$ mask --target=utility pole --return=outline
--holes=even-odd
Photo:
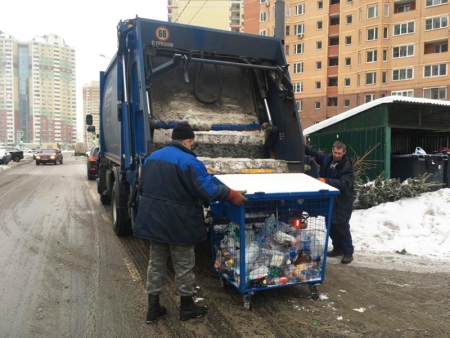
[[[274,36],[279,38],[282,40],[282,44],[284,45],[285,33],[285,4],[284,0],[276,0],[275,5],[275,25]]]

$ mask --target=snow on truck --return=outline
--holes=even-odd
[[[195,129],[196,141],[193,150],[205,164],[209,172],[214,174],[233,173],[304,172],[304,145],[301,124],[296,111],[292,85],[290,79],[281,41],[277,38],[224,31],[146,19],[137,18],[118,23],[118,48],[106,71],[100,73],[100,105],[98,193],[103,204],[112,204],[114,230],[118,236],[131,235],[133,221],[138,209],[138,172],[144,158],[153,151],[167,144],[174,126],[180,122],[187,122]],[[92,116],[88,115],[85,120],[88,125],[92,125]]]

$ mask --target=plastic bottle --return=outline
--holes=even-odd
[[[316,236],[313,235],[311,238],[311,256],[312,260],[316,262],[320,262],[323,255],[323,247],[319,240],[318,240]]]
[[[260,279],[268,276],[269,272],[269,270],[267,266],[260,266],[250,272],[248,278],[248,280],[251,280]]]
[[[276,219],[274,214],[273,214],[265,220],[264,225],[264,236],[266,237],[270,237],[275,231],[278,225],[278,220]]]

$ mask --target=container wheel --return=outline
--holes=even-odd
[[[244,306],[247,310],[251,310],[252,306],[251,297],[250,295],[244,295],[243,298]]]
[[[319,298],[319,292],[316,285],[311,285],[309,286],[310,294],[311,299],[316,300]]]

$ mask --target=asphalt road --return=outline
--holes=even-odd
[[[210,309],[206,317],[185,322],[178,321],[178,301],[173,281],[173,270],[169,270],[161,300],[168,309],[168,314],[153,325],[144,324],[147,302],[144,289],[148,252],[148,243],[133,237],[117,238],[112,229],[110,210],[99,202],[95,182],[86,180],[86,159],[64,152],[64,165],[35,166],[34,162],[22,163],[0,173],[0,337],[206,337],[447,337],[450,330],[450,291],[448,287],[449,270],[426,261],[415,263],[429,267],[421,272],[413,272],[403,264],[402,257],[361,257],[356,252],[354,265],[344,266],[330,259],[327,267],[325,281],[319,288],[322,298],[316,301],[310,300],[308,288],[303,285],[259,292],[253,298],[253,308],[250,312],[243,307],[242,297],[235,289],[222,290],[218,277],[211,272],[210,249],[207,242],[197,247],[196,282],[199,287],[198,296]],[[369,268],[362,264],[363,260],[378,262],[378,266]]]

